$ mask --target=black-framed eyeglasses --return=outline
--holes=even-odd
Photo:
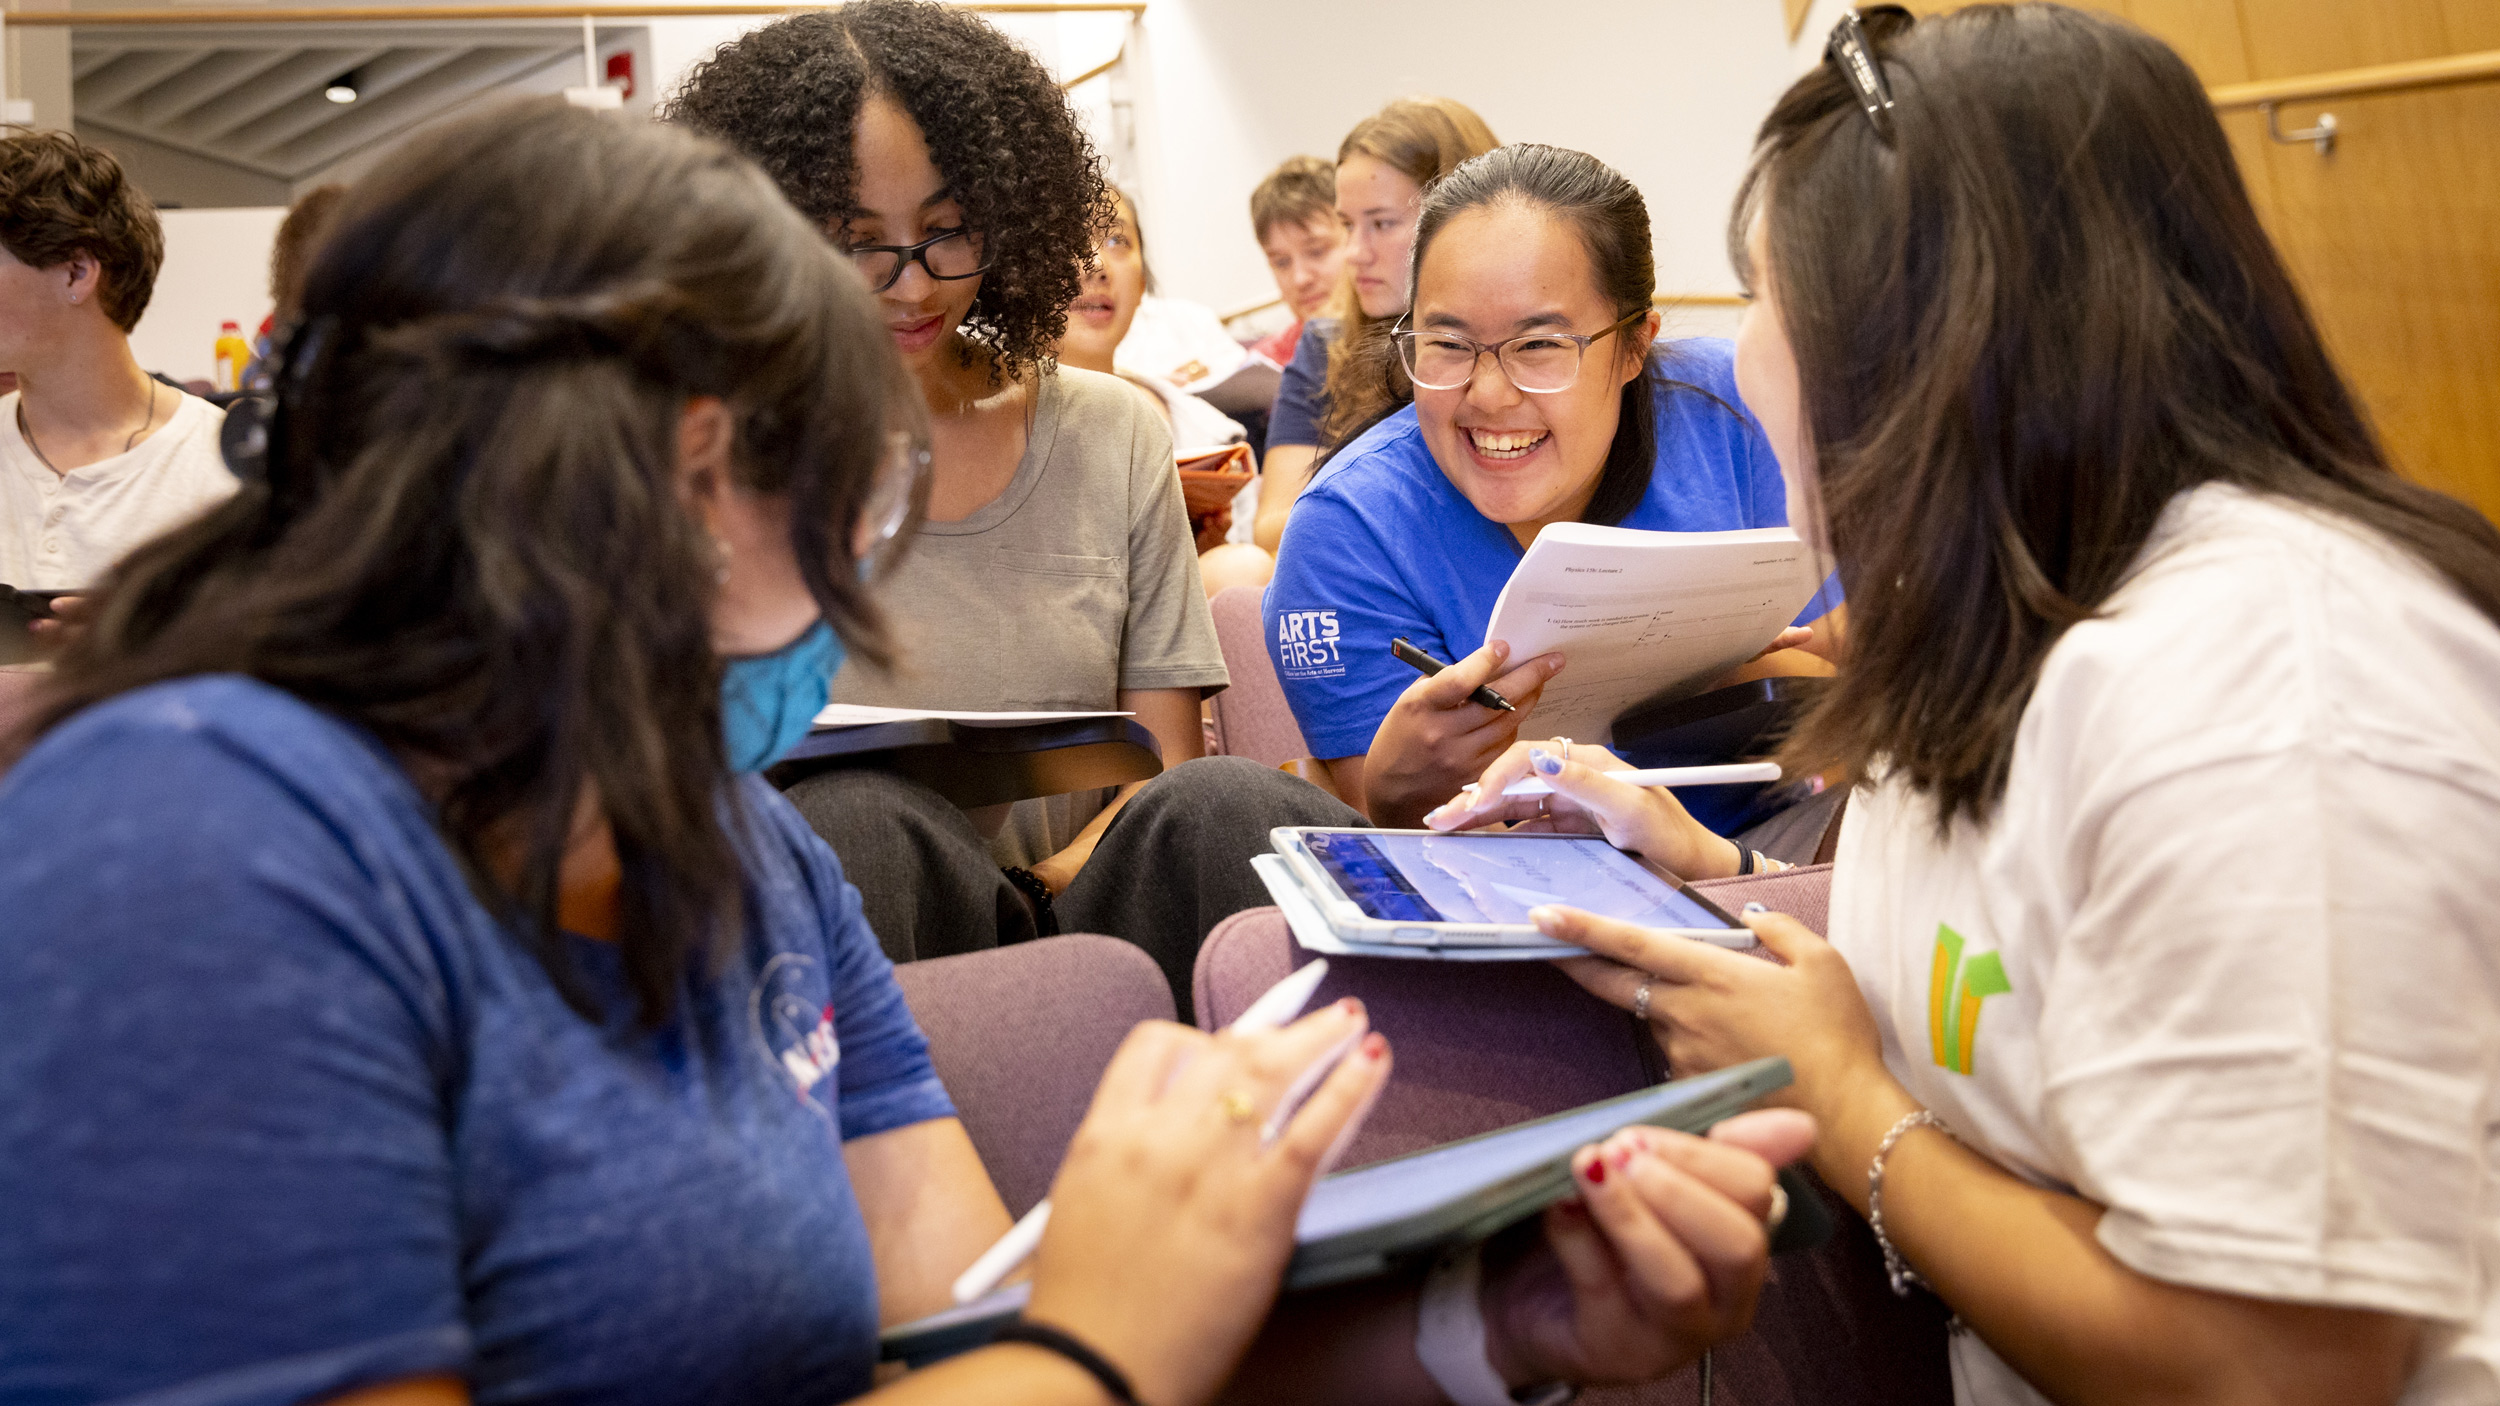
[[[1874,49],[1874,39],[1889,39],[1915,22],[1915,16],[1903,5],[1887,4],[1845,10],[1828,38],[1824,58],[1836,68],[1880,138],[1889,144],[1894,140],[1894,96]]]
[[[968,228],[959,227],[943,231],[912,245],[852,245],[847,248],[857,270],[873,293],[880,293],[894,285],[909,265],[917,262],[933,280],[956,281],[978,276],[990,268],[979,238]]]
[[[1559,393],[1576,384],[1587,348],[1648,315],[1644,310],[1631,313],[1595,334],[1539,331],[1488,344],[1441,330],[1421,331],[1400,326],[1389,334],[1410,379],[1418,388],[1438,390],[1462,389],[1471,382],[1482,357],[1490,353],[1516,390],[1534,394]]]

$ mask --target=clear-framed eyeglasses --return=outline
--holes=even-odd
[[[1515,388],[1524,393],[1549,394],[1570,389],[1577,382],[1588,347],[1646,317],[1646,309],[1627,315],[1597,333],[1537,332],[1486,344],[1448,331],[1420,331],[1401,326],[1390,333],[1409,379],[1420,389],[1457,390],[1470,384],[1482,357],[1490,354]]]
[[[935,280],[954,281],[976,277],[989,268],[981,238],[968,228],[959,227],[941,231],[913,245],[852,245],[847,248],[857,270],[872,293],[880,293],[893,286],[910,264],[917,262]]]
[[[886,449],[853,531],[853,552],[863,581],[880,575],[894,563],[904,539],[904,531],[924,500],[932,461],[928,447],[909,431],[895,430],[886,435]]]

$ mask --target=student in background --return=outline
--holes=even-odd
[[[922,424],[874,302],[762,177],[713,143],[543,100],[435,128],[350,194],[311,272],[278,380],[280,439],[252,488],[126,561],[64,659],[33,746],[1,783],[0,988],[0,1398],[465,1406],[465,1402],[828,1403],[872,1394],[879,1328],[946,1306],[948,1283],[1009,1224],[839,864],[755,772],[795,739],[843,648],[884,647],[873,586],[912,517]],[[1344,1001],[1276,1033],[1212,1035],[1146,1024],[1115,1055],[1058,1179],[1026,1316],[1062,1343],[1001,1342],[884,1387],[877,1401],[1092,1406],[1115,1374],[1135,1400],[1199,1406],[1237,1375],[1244,1400],[1431,1401],[1410,1275],[1273,1305],[1315,1167],[1390,1071],[1387,1043]],[[1486,1269],[1476,1370],[1519,1384],[1655,1377],[1743,1326],[1762,1278],[1771,1168],[1811,1140],[1807,1119],[1775,1110],[1701,1140],[1618,1140],[1579,1153],[1579,1197],[1521,1257]],[[1268,1145],[1260,1129],[1296,1071],[1345,1040],[1360,1042]]]
[[[1581,981],[1619,1005],[1644,1004],[1673,1068],[1696,1073],[1777,1049],[1795,1064],[1795,1103],[1824,1117],[1820,1175],[1874,1219],[1902,1279],[1930,1285],[1970,1330],[1951,1339],[1958,1399],[1967,1406],[2064,1402],[2484,1403],[2500,1390],[2500,1058],[2500,864],[2500,536],[2475,510],[2396,475],[2257,218],[2204,88],[2174,52],[2123,22],[2050,5],[2011,5],[1921,19],[1871,12],[1854,44],[1884,91],[1829,64],[1794,85],[1764,124],[1731,232],[1751,292],[1737,368],[1800,507],[1836,552],[1855,607],[1848,669],[1790,743],[1792,764],[1859,777],[1840,840],[1827,940],[1776,914],[1752,922],[1780,964],[1651,937],[1565,909],[1540,913],[1546,931],[1616,959],[1575,964]],[[1554,825],[1597,829],[1691,877],[1732,871],[1732,851],[1661,797],[1610,782],[1590,751],[1552,769]],[[1495,792],[1532,765],[1515,755],[1481,778]],[[1516,810],[1485,807],[1435,821],[1470,825]]]
[[[1320,453],[1352,436],[1330,434],[1330,426],[1363,425],[1390,407],[1384,395],[1354,381],[1357,348],[1385,331],[1407,307],[1410,254],[1423,190],[1465,161],[1500,144],[1480,117],[1460,103],[1441,97],[1396,100],[1355,126],[1340,147],[1334,185],[1336,210],[1345,233],[1344,278],[1331,316],[1310,321],[1281,380],[1270,422],[1256,543],[1274,553],[1282,539],[1285,523]]]
[[[1339,287],[1348,232],[1335,211],[1335,167],[1321,158],[1304,155],[1287,159],[1255,187],[1249,202],[1254,235],[1267,261],[1280,296],[1292,315],[1292,323],[1250,349],[1281,368],[1291,361],[1307,321],[1321,315]]]
[[[1060,367],[1119,375],[1140,390],[1165,421],[1178,454],[1184,456],[1245,441],[1243,427],[1204,401],[1179,389],[1162,377],[1117,370],[1117,358],[1135,318],[1145,289],[1154,282],[1130,198],[1115,189],[1117,221],[1096,243],[1094,264],[1085,277],[1084,290],[1068,310],[1067,328],[1055,350]],[[1272,557],[1248,542],[1258,494],[1255,476],[1199,533],[1200,571],[1209,598],[1232,585],[1262,586],[1273,573]],[[1193,526],[1198,522],[1201,508],[1190,504]]]
[[[923,709],[1129,711],[1156,736],[1166,771],[1147,784],[1019,802],[1005,813],[970,817],[930,790],[887,773],[849,768],[797,784],[791,798],[861,882],[873,927],[897,959],[975,949],[1057,929],[1108,932],[1155,954],[1187,1010],[1196,946],[1224,915],[1269,901],[1248,863],[1275,824],[1341,824],[1350,813],[1315,787],[1239,758],[1203,758],[1200,700],[1226,683],[1165,424],[1135,388],[1113,377],[1050,364],[1100,234],[1116,226],[1116,203],[1065,96],[1029,52],[960,7],[910,0],[863,1],[778,21],[727,44],[689,78],[671,114],[755,157],[799,209],[851,254],[879,302],[933,421],[929,514],[890,597],[905,655],[891,669],[856,661],[835,679],[834,700]]]
[[[164,249],[156,211],[110,154],[59,131],[19,131],[0,138],[0,364],[17,376],[17,390],[0,398],[0,582],[28,589],[78,589],[97,581],[129,549],[230,496],[236,483],[218,451],[223,412],[144,372],[130,352],[128,336],[148,304]]]
[[[1787,506],[1771,450],[1738,405],[1730,343],[1711,339],[1658,344],[1650,225],[1642,195],[1619,174],[1585,154],[1523,143],[1463,163],[1425,195],[1414,239],[1415,299],[1408,326],[1367,353],[1407,370],[1414,400],[1331,457],[1294,511],[1266,603],[1269,649],[1306,741],[1328,762],[1335,787],[1383,826],[1410,826],[1508,748],[1561,658],[1513,659],[1484,629],[1522,550],[1548,522],[1581,521],[1663,531],[1714,531],[1784,525]],[[1424,679],[1389,652],[1399,636],[1456,666]],[[1828,673],[1825,661],[1787,647],[1754,671]],[[1471,692],[1487,684],[1518,707],[1509,713],[1474,704]],[[1798,620],[1817,623],[1834,606],[1819,599]],[[1385,382],[1386,366],[1355,373]]]
[[[254,337],[254,359],[244,378],[245,388],[263,391],[271,389],[269,359],[277,329],[292,321],[299,305],[303,278],[320,238],[347,187],[339,182],[322,183],[296,199],[281,223],[272,246],[269,275],[269,290],[273,306]]]

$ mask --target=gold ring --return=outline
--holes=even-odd
[[[1240,1090],[1231,1090],[1222,1094],[1217,1101],[1217,1106],[1229,1121],[1237,1125],[1252,1122],[1256,1116],[1256,1107],[1250,1095]]]

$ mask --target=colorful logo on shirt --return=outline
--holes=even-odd
[[[1343,676],[1346,671],[1340,651],[1341,637],[1336,610],[1295,610],[1279,612],[1276,617],[1276,656],[1279,673],[1287,678],[1307,679]]]
[[[831,1004],[821,998],[822,979],[815,958],[784,952],[774,957],[762,970],[750,1000],[751,1030],[764,1055],[787,1074],[799,1099],[815,1106],[809,1096],[834,1070],[841,1059]]]
[[[1929,1018],[1934,1063],[1955,1073],[1970,1074],[1982,1005],[1988,997],[2011,991],[1999,952],[1964,954],[1965,939],[1947,925],[1939,924],[1932,965]]]

